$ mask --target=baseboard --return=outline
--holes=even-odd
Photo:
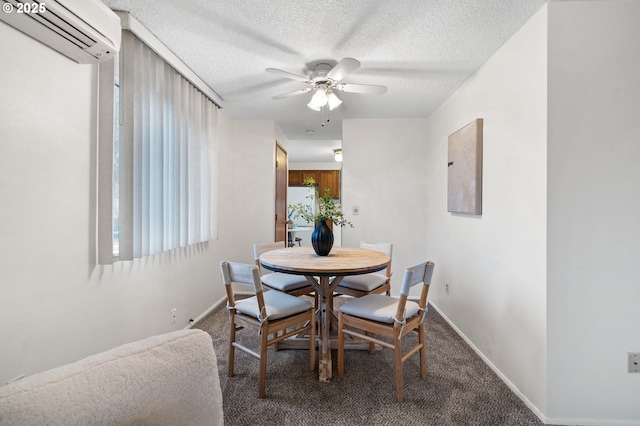
[[[518,398],[522,400],[525,404],[544,424],[568,426],[582,425],[597,426],[640,426],[640,422],[635,420],[612,420],[600,419],[578,418],[562,418],[546,417],[534,404],[529,401],[509,379],[475,346],[437,306],[430,301],[429,303],[456,332],[476,353],[509,388]]]
[[[560,418],[546,417],[546,424],[562,426],[588,425],[591,426],[640,426],[640,422],[632,420],[610,420],[596,419],[582,418],[572,419]]]
[[[184,329],[191,329],[193,325],[197,323],[212,312],[215,309],[227,301],[227,297],[223,296],[222,298],[217,301],[210,307],[204,312],[196,318],[191,321]],[[234,294],[239,295],[247,295],[249,296],[255,294],[250,291],[235,291]]]
[[[492,370],[509,388],[518,398],[522,400],[529,409],[545,424],[550,424],[549,421],[539,409],[530,401],[526,397],[480,350],[470,341],[467,337],[436,305],[429,301],[429,303],[452,328],[474,351],[482,360],[485,364],[489,366]],[[565,423],[556,423],[560,425]]]
[[[184,329],[191,329],[193,325],[197,323],[207,316],[208,315],[215,309],[227,301],[226,295],[225,297],[223,297],[217,301],[203,313],[189,323]]]

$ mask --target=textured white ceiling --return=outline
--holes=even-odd
[[[297,0],[194,0],[179,2],[172,0],[103,0],[111,9],[128,11],[149,29],[222,97],[224,113],[232,119],[271,119],[276,121],[290,140],[341,140],[341,119],[346,118],[408,118],[427,117],[470,76],[544,4],[546,0],[329,0],[319,1]],[[330,113],[328,125],[321,126],[321,113],[306,108],[310,94],[275,100],[270,97],[305,87],[302,83],[265,72],[266,67],[278,68],[297,74],[308,75],[318,62],[334,63],[345,57],[352,57],[361,61],[362,67],[346,77],[342,82],[386,85],[389,91],[382,95],[339,94],[344,104]],[[314,136],[308,136],[306,130],[315,130]]]

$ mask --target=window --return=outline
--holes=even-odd
[[[99,183],[98,252],[99,264],[109,264],[116,260],[130,260],[206,241],[216,237],[214,206],[216,182],[215,175],[215,126],[217,106],[190,81],[130,31],[124,31],[119,59],[100,64],[100,98],[98,179]]]
[[[113,259],[119,259],[119,137],[120,115],[120,104],[119,100],[120,94],[119,71],[119,58],[117,55],[114,60],[114,85],[113,112],[114,116],[113,123],[113,152],[112,201],[113,204],[111,209],[112,215],[112,244],[113,242],[112,253]]]

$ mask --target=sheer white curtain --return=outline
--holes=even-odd
[[[215,196],[215,130],[217,106],[185,78],[128,30],[123,32],[119,71],[119,87],[114,86],[120,106],[118,123],[113,154],[112,180],[116,181],[111,207],[117,206],[113,214],[117,219],[111,228],[115,243],[109,257],[107,245],[101,237],[109,232],[99,232],[99,263],[111,263],[107,260],[129,260],[206,241],[216,237]],[[108,206],[100,205],[100,214],[112,214]],[[101,92],[109,85],[101,78]],[[101,148],[99,152],[108,155],[108,148]],[[99,220],[99,225],[107,226],[107,220]],[[101,134],[100,143],[109,138]],[[99,160],[99,168],[108,161]]]

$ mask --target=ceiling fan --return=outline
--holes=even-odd
[[[283,76],[310,85],[307,87],[273,97],[271,98],[275,100],[282,99],[297,95],[313,92],[311,100],[307,106],[312,109],[319,111],[326,105],[331,111],[343,102],[336,96],[335,92],[342,92],[364,94],[384,94],[387,90],[386,86],[378,85],[346,83],[341,82],[346,76],[360,67],[360,62],[353,58],[344,58],[333,67],[326,63],[320,63],[315,66],[315,70],[308,76],[302,76],[278,69],[274,68],[267,68],[266,72]]]

